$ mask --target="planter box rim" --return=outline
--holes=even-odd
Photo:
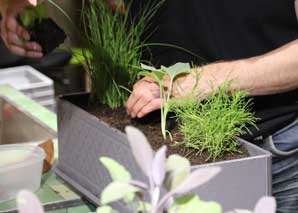
[[[70,105],[80,111],[80,112],[86,114],[84,115],[89,117],[88,118],[100,123],[116,132],[126,138],[126,134],[120,130],[112,126],[101,120],[92,114],[75,104],[70,101],[65,99],[65,98],[69,97],[85,95],[90,95],[90,93],[86,92],[79,92],[77,93],[73,93],[64,95],[60,95],[58,100]],[[196,165],[192,165],[192,169],[193,168],[199,167],[203,165],[210,166],[220,165],[225,163],[228,162],[235,162],[244,161],[266,157],[270,157],[273,155],[268,151],[263,149],[252,143],[248,142],[241,138],[237,137],[236,137],[239,142],[243,144],[243,143],[263,153],[262,155],[253,156],[249,156],[237,159],[219,161],[217,162],[212,162],[201,164]]]

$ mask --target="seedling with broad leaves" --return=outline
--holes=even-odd
[[[142,71],[138,73],[141,76],[149,77],[154,79],[158,84],[160,88],[161,108],[161,128],[162,134],[165,140],[167,133],[170,135],[170,133],[166,128],[166,121],[168,113],[170,110],[170,104],[169,104],[173,87],[173,83],[176,78],[184,74],[189,74],[191,71],[191,67],[189,63],[177,63],[172,66],[169,67],[161,66],[160,70],[154,67],[143,64],[141,64],[141,68],[147,71]],[[164,79],[167,76],[169,79],[169,84],[165,86]]]
[[[191,212],[206,213],[222,213],[221,206],[215,202],[206,202],[201,200],[197,195],[186,194],[197,187],[201,186],[208,181],[217,175],[220,171],[220,167],[212,167],[200,169],[191,172],[191,166],[188,160],[178,155],[171,155],[166,159],[166,146],[161,147],[155,154],[150,146],[144,134],[134,127],[126,127],[126,131],[128,139],[134,158],[141,169],[148,179],[147,183],[136,180],[133,180],[129,171],[113,159],[106,157],[101,157],[100,160],[107,169],[113,181],[102,192],[100,199],[103,206],[97,208],[97,213],[114,213],[119,212],[107,204],[117,201],[122,201],[126,204],[127,212],[154,213],[161,213],[165,212],[172,213],[187,213]],[[254,213],[274,213],[276,207],[274,198],[267,197],[261,199],[255,209]],[[228,213],[252,213],[251,211],[243,210],[235,210]],[[149,197],[148,201],[145,200],[145,197]]]

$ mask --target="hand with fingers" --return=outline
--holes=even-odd
[[[1,28],[1,36],[7,48],[13,53],[17,55],[35,58],[40,58],[43,56],[41,47],[38,43],[30,41],[30,35],[27,30],[20,25],[17,20],[18,15],[26,6],[31,5],[36,6],[37,0],[9,0],[0,2],[0,9],[2,17]]]
[[[160,92],[160,88],[158,84],[152,79],[145,77],[134,85],[132,94],[130,96],[126,104],[127,112],[132,118],[138,117],[139,118],[143,117],[149,113],[155,110],[160,109],[161,105]]]
[[[139,118],[143,117],[149,113],[156,110],[161,108],[162,101],[160,98],[160,88],[156,81],[148,77],[145,77],[134,85],[132,93],[129,98],[126,104],[127,112],[132,118],[138,117]],[[171,91],[167,91],[169,84],[170,80],[168,76],[163,77],[163,83],[165,88],[165,92],[171,92],[171,97],[176,98],[182,98],[186,97],[190,95],[194,95],[201,99],[206,98],[211,91],[211,88],[208,82],[210,78],[207,74],[203,75],[201,74],[199,83],[197,76],[198,69],[193,69],[193,71],[189,74],[181,76],[174,80],[172,89]]]

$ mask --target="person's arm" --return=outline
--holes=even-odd
[[[25,29],[18,23],[17,18],[18,15],[26,6],[31,5],[36,6],[38,0],[0,0],[0,10],[2,18],[1,25],[1,36],[7,48],[13,53],[17,55],[30,57],[39,58],[43,56],[41,47],[38,43],[34,42],[30,42],[30,36],[26,29]]]
[[[295,40],[269,53],[251,58],[232,61],[215,63],[207,65],[202,68],[195,68],[191,74],[177,79],[172,94],[175,97],[182,97],[192,91],[196,81],[195,73],[200,72],[200,79],[197,94],[202,95],[202,91],[206,96],[211,91],[210,84],[211,81],[214,88],[226,81],[232,80],[233,84],[232,85],[233,89],[247,90],[250,95],[263,95],[274,94],[289,91],[298,88],[298,40]],[[158,95],[149,94],[151,91],[145,88],[150,84],[144,81],[142,82],[138,82],[131,95],[127,103],[127,112],[133,117],[142,117],[150,112],[159,108],[160,106],[160,100]],[[152,88],[153,83],[151,83]]]
[[[248,91],[250,95],[254,96],[259,95],[266,95],[280,93],[292,90],[298,88],[298,39],[275,50],[263,55],[245,59],[227,62],[216,63],[205,66],[202,70],[202,74],[200,82],[199,90],[205,90],[208,95],[210,89],[208,82],[212,81],[212,85],[216,87],[226,81],[231,81],[235,83],[232,85],[233,89],[239,89]],[[195,81],[193,74],[178,80],[185,93],[191,92],[189,84],[193,84]],[[184,95],[179,92],[179,87],[177,86],[175,91],[173,91],[174,96]]]

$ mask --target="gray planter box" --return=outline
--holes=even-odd
[[[88,94],[78,94],[61,97],[58,103],[58,128],[59,150],[59,158],[56,170],[57,174],[61,177],[95,204],[99,204],[99,197],[102,190],[111,180],[106,170],[98,160],[100,156],[108,156],[120,162],[137,178],[143,180],[144,177],[134,160],[127,141],[126,135],[118,130],[110,127],[92,115],[85,111],[77,105],[79,101],[88,103]],[[244,144],[248,150],[251,156],[246,158],[196,166],[194,168],[213,166],[219,166],[223,169],[220,174],[202,187],[195,190],[203,200],[213,200],[221,203],[225,211],[237,208],[252,209],[259,198],[262,196],[271,194],[271,154],[256,146],[240,139],[239,142]]]

